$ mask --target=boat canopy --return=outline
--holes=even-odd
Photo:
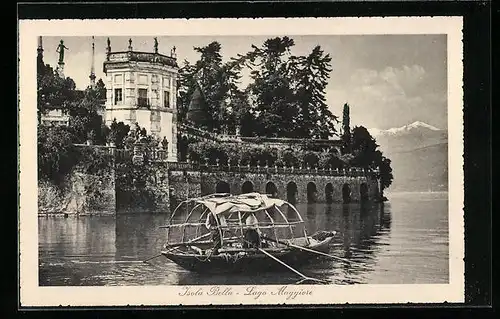
[[[266,195],[255,193],[249,193],[245,194],[231,196],[230,194],[223,197],[208,197],[195,200],[195,202],[203,205],[209,209],[212,214],[217,215],[228,215],[235,212],[249,213],[261,211],[276,207],[283,206],[286,202],[280,199],[270,198]]]
[[[293,238],[301,236],[307,236],[304,221],[294,206],[284,200],[272,198],[267,195],[258,193],[249,193],[238,195],[233,195],[225,193],[218,193],[196,198],[187,199],[179,204],[170,217],[168,225],[159,227],[167,229],[167,241],[176,240],[183,242],[202,237],[215,227],[220,233],[221,238],[228,236],[233,236],[235,230],[243,237],[245,230],[254,228],[263,233],[267,232],[275,238]]]

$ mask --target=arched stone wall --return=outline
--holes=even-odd
[[[272,182],[271,181],[267,183],[266,184],[265,189],[265,193],[272,197],[278,197],[278,189],[276,185]]]
[[[314,183],[316,187],[316,202],[322,203],[327,202],[327,198],[326,193],[327,185],[331,185],[331,196],[333,202],[342,202],[342,186],[347,183],[351,190],[351,201],[356,202],[360,201],[360,188],[362,183],[366,183],[370,200],[375,199],[378,191],[378,180],[365,176],[334,176],[310,174],[289,174],[251,173],[219,171],[209,171],[201,172],[188,172],[186,176],[193,176],[189,179],[189,191],[192,196],[196,194],[203,195],[210,194],[216,192],[216,186],[219,181],[224,181],[228,183],[232,194],[241,194],[243,185],[247,180],[253,184],[253,191],[265,194],[267,185],[271,183],[275,185],[277,189],[278,198],[287,200],[287,185],[294,182],[297,186],[296,203],[307,203],[307,187],[308,183]],[[188,188],[186,184],[186,179],[184,173],[177,171],[171,171],[169,175],[178,177],[170,180],[170,187],[176,189],[176,193],[186,198],[185,194],[183,195],[179,194]]]
[[[231,193],[231,191],[230,184],[225,181],[221,180],[216,185],[216,193]]]
[[[334,198],[333,195],[334,190],[333,188],[333,184],[330,182],[326,184],[325,189],[325,202],[328,203],[332,203]]]

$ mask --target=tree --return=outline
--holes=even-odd
[[[228,130],[228,124],[226,120],[229,116],[227,106],[231,104],[230,99],[238,91],[237,84],[241,76],[239,73],[241,69],[240,65],[231,61],[227,63],[223,63],[221,53],[220,55],[221,44],[215,41],[203,47],[194,47],[195,51],[200,54],[199,60],[192,64],[184,60],[184,65],[179,71],[178,87],[179,93],[178,100],[179,112],[179,120],[186,120],[193,97],[203,100],[200,113],[203,113],[203,119],[199,124],[205,129],[210,131],[223,132]]]
[[[291,57],[291,62],[292,76],[296,82],[295,87],[295,97],[299,110],[299,114],[295,130],[299,132],[299,136],[303,138],[315,138],[326,139],[332,136],[336,131],[334,124],[338,121],[337,117],[331,113],[326,102],[325,91],[328,84],[329,74],[332,70],[330,65],[331,57],[322,50],[320,46],[316,46],[308,56]]]
[[[377,144],[375,140],[370,134],[366,128],[362,126],[358,126],[353,128],[352,134],[351,149],[354,156],[352,163],[355,166],[367,168],[369,167],[373,167],[373,165],[376,161],[376,152],[379,145]]]
[[[123,148],[124,146],[124,140],[127,136],[130,131],[130,126],[126,125],[122,122],[117,122],[115,118],[110,125],[110,130],[108,138],[109,142],[110,142],[114,143],[117,148]]]
[[[290,130],[290,127],[296,127],[298,112],[295,102],[295,98],[291,82],[288,59],[285,59],[290,56],[290,48],[295,45],[293,39],[286,36],[282,38],[278,37],[266,40],[261,48],[252,45],[253,51],[247,54],[250,61],[251,75],[253,82],[248,86],[248,90],[254,111],[256,122],[256,129],[261,136],[272,137],[297,137],[295,130]]]
[[[99,96],[100,96],[99,89],[95,88],[95,89],[89,87],[75,100],[70,102],[68,107],[70,118],[70,127],[74,130],[75,140],[76,143],[82,143],[86,141],[88,136],[91,131],[94,131],[95,137],[94,141],[98,144],[105,144],[106,138],[102,129],[102,118],[99,114],[103,107],[102,101]]]
[[[298,155],[297,157],[297,152],[291,149],[285,149],[282,154],[282,160],[285,166],[288,167],[298,167],[300,164],[300,160]]]
[[[99,79],[96,84],[97,98],[101,100],[106,100],[106,91],[107,91],[104,83],[102,79]]]
[[[71,131],[65,127],[50,127],[40,126],[38,129],[37,143],[38,153],[38,175],[40,179],[52,181],[54,184],[58,185],[63,181],[65,177],[73,168],[77,162],[78,158],[78,153],[73,144],[73,136]]]
[[[322,151],[319,155],[319,161],[318,165],[323,169],[337,169],[342,167],[346,165],[345,164],[342,160],[337,154],[330,152],[326,151]]]
[[[354,128],[352,134],[352,152],[353,157],[351,160],[351,164],[355,166],[373,169],[379,169],[379,177],[382,185],[381,196],[383,196],[383,189],[389,187],[392,183],[393,177],[390,159],[386,158],[381,151],[377,149],[379,146],[366,128],[360,126]]]
[[[382,156],[377,163],[380,171],[381,191],[380,189],[381,195],[382,199],[383,197],[383,191],[391,185],[394,177],[393,177],[391,165],[391,160],[383,156]]]
[[[75,101],[76,97],[76,86],[74,81],[70,78],[61,78],[53,69],[50,65],[44,65],[39,62],[37,68],[37,108],[38,122],[41,123],[41,116],[45,114],[52,109],[61,109],[66,112],[71,103]]]
[[[343,113],[342,132],[342,152],[345,153],[349,153],[351,150],[351,140],[350,119],[350,109],[349,105],[345,102],[343,109]]]

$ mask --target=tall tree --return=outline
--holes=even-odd
[[[349,153],[351,150],[351,139],[350,118],[350,106],[346,103],[345,102],[343,109],[342,133],[342,149],[343,153]]]
[[[375,169],[379,169],[379,176],[382,188],[381,193],[385,187],[386,188],[390,186],[394,177],[393,176],[390,159],[386,158],[380,150],[378,150],[379,145],[377,144],[375,139],[373,138],[365,127],[360,126],[358,127],[354,127],[352,131],[352,158],[349,163],[354,166]]]
[[[383,199],[384,196],[384,189],[388,188],[392,183],[394,177],[393,176],[391,165],[391,160],[383,156],[381,156],[378,160],[378,165],[380,173],[380,177],[381,185],[380,194]]]
[[[326,103],[325,91],[328,84],[329,74],[332,70],[330,63],[332,59],[327,53],[326,56],[320,46],[316,46],[309,55],[291,58],[292,77],[296,82],[295,98],[299,109],[299,114],[296,129],[299,133],[299,136],[305,138],[315,138],[326,139],[332,136],[336,132],[334,124],[338,121],[337,116],[333,115],[329,109]]]
[[[358,126],[353,128],[352,133],[352,139],[351,146],[354,157],[352,164],[355,166],[369,168],[367,167],[372,167],[375,162],[375,158],[378,145],[375,140],[370,134],[366,128],[362,126]]]
[[[179,80],[178,84],[179,90],[178,103],[180,112],[179,116],[180,120],[185,120],[194,94],[197,92],[198,97],[203,100],[204,115],[207,119],[203,122],[202,128],[212,131],[221,132],[227,131],[228,124],[226,120],[229,114],[228,107],[232,95],[238,90],[237,85],[240,78],[240,73],[241,67],[233,62],[223,63],[221,53],[221,44],[215,41],[203,47],[195,47],[194,50],[200,54],[200,59],[193,64],[186,61],[179,72]]]
[[[266,40],[261,47],[252,46],[253,51],[246,55],[250,57],[251,77],[253,81],[248,87],[251,102],[257,122],[257,129],[261,135],[269,137],[297,137],[297,133],[289,128],[296,127],[297,123],[298,112],[295,102],[295,97],[291,81],[289,64],[290,48],[295,45],[293,39],[286,36],[282,38],[278,37]]]
[[[102,100],[105,101],[106,99],[106,88],[104,83],[102,79],[99,79],[96,84],[97,96],[97,98]]]
[[[196,72],[195,66],[191,64],[188,60],[184,60],[181,68],[179,68],[177,80],[177,99],[178,119],[181,123],[186,122],[186,118],[190,103],[194,92],[196,88],[196,83],[194,77],[194,75]]]

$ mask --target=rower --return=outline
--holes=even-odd
[[[245,223],[247,227],[248,227],[245,232],[245,239],[244,248],[249,248],[254,247],[261,248],[262,246],[261,237],[257,228],[258,224],[258,221],[254,214],[251,214],[246,218]]]
[[[213,214],[209,214],[207,220],[206,227],[210,230],[211,234],[212,241],[214,242],[214,246],[213,249],[212,254],[217,254],[219,249],[222,247],[222,240],[218,223],[217,222],[216,218]],[[225,223],[225,218],[223,221],[224,225]]]

